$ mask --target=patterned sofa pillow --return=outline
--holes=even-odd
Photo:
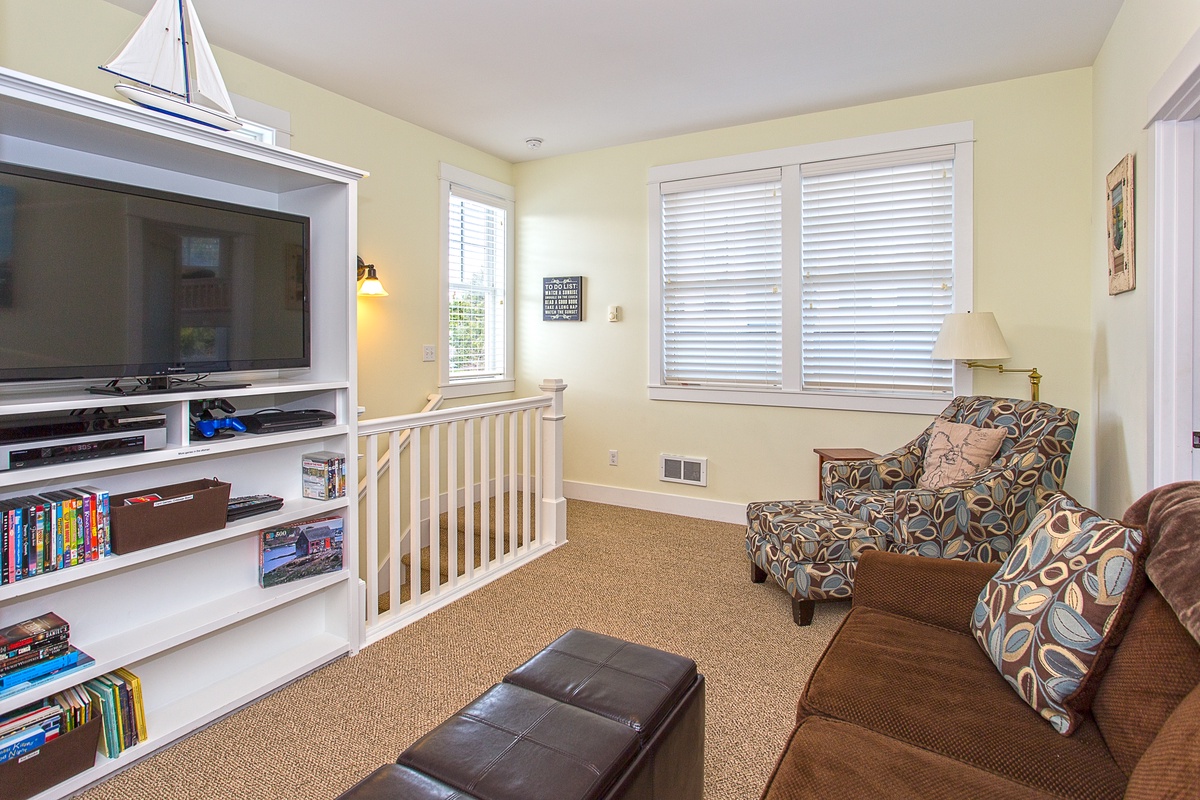
[[[934,422],[926,448],[923,470],[916,487],[923,489],[939,489],[983,470],[990,466],[1006,435],[1005,428],[983,428],[939,419]]]
[[[1064,736],[1072,733],[1089,705],[1104,668],[1121,638],[1144,582],[1145,537],[1140,529],[1121,525],[1081,506],[1067,494],[1055,493],[1036,516],[1003,565],[981,593],[972,619],[973,634],[990,659],[1019,696]]]

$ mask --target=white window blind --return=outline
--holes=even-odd
[[[507,212],[503,204],[491,202],[483,195],[451,184],[449,204],[448,279],[449,336],[448,341],[449,380],[454,381],[475,381],[503,376],[505,372],[506,326],[504,303],[505,296]]]
[[[926,394],[952,391],[952,362],[931,360],[931,351],[944,315],[952,311],[954,262],[953,145],[894,155],[885,155],[801,165],[802,385],[804,391],[852,391],[856,393]]]
[[[666,384],[778,387],[782,381],[782,190],[780,169],[665,183],[662,187],[662,274],[663,378]]]

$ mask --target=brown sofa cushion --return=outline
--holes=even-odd
[[[1098,800],[1121,797],[1127,778],[1109,755],[1095,723],[1088,717],[1070,738],[1058,735],[1010,689],[971,636],[865,607],[853,608],[811,677],[800,703],[799,716],[821,715],[849,722],[1059,797]]]
[[[1142,565],[1147,547],[1143,531],[1108,520],[1063,493],[1054,493],[1035,516],[1003,565],[981,593],[973,617],[972,631],[991,661],[1022,698],[1061,734],[1068,735],[1076,728],[1090,705],[1097,683],[1125,629],[1145,580]]]
[[[1154,586],[1149,586],[1138,603],[1120,646],[1115,652],[1095,695],[1092,707],[1092,715],[1117,763],[1126,774],[1131,773],[1164,724],[1182,700],[1200,681],[1200,648],[1176,618],[1174,612]]]
[[[1133,772],[1128,785],[1126,800],[1183,800],[1200,797],[1200,686],[1186,697],[1166,723]]]
[[[1044,800],[1054,796],[948,758],[845,722],[819,717],[808,717],[795,729],[763,795],[763,800],[786,800],[844,798],[886,798],[890,800],[962,800],[966,798],[987,798],[991,800]],[[860,758],[849,754],[864,754]]]
[[[1146,564],[1147,575],[1175,611],[1179,619],[1195,639],[1200,642],[1200,572],[1200,482],[1189,481],[1171,484],[1151,490],[1127,510],[1123,521],[1127,524],[1142,525],[1157,538]]]
[[[971,618],[980,592],[1000,565],[996,563],[972,562],[870,551],[861,554],[855,577],[853,607],[871,607],[951,630],[969,634]]]

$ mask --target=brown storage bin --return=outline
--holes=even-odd
[[[101,729],[101,718],[98,714],[93,720],[44,744],[38,749],[0,764],[0,785],[4,790],[3,795],[6,800],[24,800],[94,766]]]
[[[224,528],[231,485],[214,479],[202,479],[113,496],[110,500],[111,534],[112,553],[123,554]],[[126,505],[124,500],[152,494],[161,496],[159,500]]]

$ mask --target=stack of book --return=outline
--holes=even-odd
[[[107,757],[114,758],[127,749],[147,739],[147,731],[140,679],[127,669],[119,669],[84,683],[83,687],[100,708],[103,722],[103,731],[100,741],[101,752]]]
[[[45,573],[96,560],[111,553],[109,492],[93,487],[80,487],[0,500],[0,584],[7,584]]]
[[[52,612],[0,629],[0,696],[10,694],[37,683],[53,678],[61,672],[91,662],[91,658],[69,644],[69,624],[55,613]]]
[[[0,763],[23,756],[62,735],[81,727],[92,719],[97,712],[97,707],[92,698],[78,687],[73,687],[48,699],[44,699],[0,717]]]

